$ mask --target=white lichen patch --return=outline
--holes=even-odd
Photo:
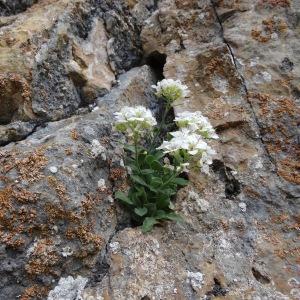
[[[54,174],[58,172],[58,168],[56,166],[52,166],[50,167],[49,168],[50,172]]]
[[[48,296],[47,300],[83,300],[82,294],[85,287],[89,279],[79,276],[75,279],[71,276],[69,276],[65,278],[60,278],[60,279],[57,286],[52,290],[50,292]]]
[[[259,73],[254,76],[253,79],[256,84],[262,84],[267,82],[268,83],[272,81],[272,75],[267,72],[264,71],[264,72]]]
[[[224,78],[219,76],[215,76],[212,80],[212,85],[214,89],[224,94],[226,94],[228,91],[229,85],[228,81]]]
[[[114,203],[114,198],[110,195],[106,198],[108,202],[113,203]]]
[[[192,272],[188,271],[187,274],[187,281],[191,284],[192,288],[196,291],[200,289],[201,289],[202,285],[204,281],[204,274],[203,274],[200,272]]]
[[[106,183],[104,179],[99,179],[97,183],[99,189],[101,190],[105,190],[106,188]]]
[[[113,242],[109,244],[109,248],[110,248],[113,254],[116,254],[120,248],[120,246],[119,242]]]
[[[102,146],[98,140],[94,139],[93,141],[92,139],[92,147],[91,151],[92,155],[94,158],[98,158],[101,155],[102,160],[106,160],[106,155],[105,151],[106,152],[104,147]]]
[[[201,198],[197,193],[193,191],[189,191],[188,198],[188,200],[193,201],[195,201],[197,205],[201,212],[207,212],[209,208],[209,204],[206,200]]]
[[[30,257],[30,256],[34,251],[36,247],[38,244],[37,240],[36,239],[32,245],[29,245],[31,246],[27,249],[26,256],[26,257]]]
[[[62,249],[61,255],[64,257],[72,256],[73,254],[73,250],[68,246],[67,246],[63,248]]]
[[[246,212],[247,208],[247,207],[246,203],[242,202],[239,203],[239,208],[240,208],[242,212]]]

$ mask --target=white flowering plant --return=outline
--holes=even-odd
[[[166,124],[166,118],[175,103],[188,95],[188,88],[178,80],[165,79],[153,87],[156,91],[156,95],[163,99],[165,109],[162,115],[160,124],[158,124],[151,111],[143,106],[125,107],[119,112],[115,113],[115,128],[127,136],[127,143],[124,147],[126,154],[126,166],[129,171],[130,187],[128,193],[117,191],[115,197],[128,208],[135,223],[142,226],[143,232],[150,231],[154,225],[167,221],[173,220],[180,221],[181,217],[174,211],[174,199],[179,187],[187,185],[189,181],[183,178],[182,174],[198,169],[207,174],[215,152],[208,144],[206,140],[218,138],[208,119],[199,112],[187,112],[179,113],[174,120],[178,130],[166,133],[170,124]],[[161,144],[161,138],[165,138]]]

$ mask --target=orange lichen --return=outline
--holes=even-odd
[[[251,29],[251,34],[252,38],[259,42],[264,43],[265,43],[271,40],[273,32],[274,33],[281,34],[285,33],[288,27],[286,23],[283,19],[279,19],[269,18],[261,21],[261,29],[255,28]]]
[[[291,0],[260,0],[258,4],[258,6],[262,7],[266,7],[269,6],[273,8],[278,7],[290,7],[291,2],[289,1]]]
[[[260,194],[255,190],[249,186],[245,186],[243,189],[244,193],[248,196],[255,199],[259,199],[260,198]]]
[[[70,198],[67,192],[65,187],[64,187],[62,183],[60,183],[58,179],[53,176],[48,176],[48,182],[51,187],[54,188],[60,200],[63,200],[61,201],[66,202],[70,200]]]
[[[104,241],[103,238],[99,235],[92,233],[89,227],[90,226],[81,225],[80,226],[74,227],[73,226],[69,228],[66,232],[66,237],[71,240],[78,239],[80,240],[83,245],[91,244],[95,247],[94,251],[101,249],[102,248],[100,247],[104,245]]]
[[[76,129],[72,129],[71,132],[71,138],[74,140],[78,140],[79,139],[79,135]]]
[[[286,180],[290,182],[292,182],[296,184],[300,184],[300,161],[291,160],[287,159],[283,159],[285,160],[280,160],[278,164],[278,174]]]
[[[126,178],[126,172],[124,168],[113,168],[111,169],[110,170],[110,176],[109,178],[114,181],[122,179],[124,179],[125,176]]]
[[[44,286],[35,284],[35,285],[32,286],[25,289],[22,294],[20,300],[24,300],[41,299],[45,299],[50,289]]]
[[[300,163],[299,159],[300,155],[300,148],[294,136],[295,134],[292,130],[297,127],[297,119],[300,114],[300,111],[294,103],[293,99],[284,97],[275,97],[268,94],[253,93],[249,93],[249,100],[258,106],[258,113],[260,117],[260,120],[263,124],[261,132],[265,144],[268,151],[276,161],[278,175],[288,181],[296,184],[300,184]]]
[[[44,154],[45,150],[42,146],[41,148],[37,149],[24,158],[19,160],[16,160],[16,167],[22,179],[27,181],[31,183],[35,182],[43,178],[42,170],[44,169],[48,162],[48,159],[47,159]]]
[[[26,190],[13,186],[8,186],[0,191],[0,238],[1,242],[15,249],[17,249],[23,246],[25,242],[23,234],[31,231],[35,227],[36,211],[34,208],[25,206],[19,204],[34,204],[37,200],[37,195],[30,192]]]
[[[53,241],[49,239],[43,239],[39,241],[35,247],[33,252],[30,256],[29,262],[26,264],[25,269],[27,273],[31,275],[49,274],[53,273],[51,271],[53,267],[54,266],[59,262],[60,258],[59,254],[55,250],[53,246]]]

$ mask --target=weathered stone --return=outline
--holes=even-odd
[[[155,84],[156,81],[154,72],[152,71],[150,67],[145,65],[146,66],[134,68],[119,77],[117,84],[110,93],[103,97],[97,99],[97,104],[101,111],[108,109],[118,111],[121,106],[128,105],[144,105],[153,109],[154,111],[157,106],[157,101],[152,89],[151,85]]]
[[[19,120],[26,121],[30,119],[57,120],[71,115],[80,107],[88,104],[109,91],[115,80],[115,74],[122,73],[138,63],[141,57],[139,30],[136,24],[137,20],[132,17],[126,7],[122,4],[109,1],[85,0],[59,1],[52,0],[39,2],[16,18],[8,17],[1,17],[2,26],[0,33],[0,104],[3,109],[0,114],[0,121],[3,125],[13,120]]]
[[[293,61],[299,48],[299,33],[296,20],[299,12],[299,6],[296,1],[254,1],[253,5],[249,6],[242,11],[235,14],[223,22],[224,36],[231,49],[238,70],[242,75],[249,94],[248,99],[251,104],[259,126],[263,142],[277,169],[277,173],[286,183],[287,192],[296,195],[296,190],[292,186],[299,185],[299,161],[297,135],[297,119],[300,112],[299,108],[300,72],[299,66],[294,65]],[[220,2],[216,7],[218,12],[225,6]],[[232,9],[237,9],[236,4],[232,2]]]
[[[19,143],[11,143],[0,150],[0,225],[1,255],[0,298],[12,299],[22,294],[23,299],[45,298],[47,293],[59,279],[79,274],[90,279],[99,277],[103,272],[103,261],[106,254],[106,245],[120,225],[127,222],[126,216],[114,202],[112,197],[115,188],[124,187],[126,176],[121,150],[118,145],[120,137],[112,131],[112,113],[123,105],[151,103],[153,95],[149,93],[150,86],[153,82],[153,75],[147,66],[130,71],[126,80],[126,73],[121,77],[127,82],[122,85],[122,92],[118,96],[114,91],[110,97],[111,107],[107,106],[105,111],[98,109],[91,113],[51,123],[35,132]],[[77,287],[77,281],[60,279],[60,286],[66,285],[70,289]],[[49,299],[62,299],[63,293],[59,287],[50,293]],[[133,87],[140,91],[148,91],[138,94],[139,98],[125,98],[133,93]]]
[[[92,103],[97,97],[97,106],[94,112],[51,123],[31,134],[28,122],[7,124],[1,128],[6,136],[11,127],[17,140],[28,130],[30,135],[23,141],[1,147],[0,206],[1,254],[0,298],[12,299],[22,293],[21,299],[46,299],[49,292],[49,299],[71,298],[96,299],[231,299],[288,299],[297,300],[300,294],[298,233],[299,229],[299,158],[297,144],[297,125],[299,97],[299,40],[299,1],[284,0],[248,1],[197,0],[53,1],[36,4],[20,15],[0,18],[1,30],[6,33],[1,39],[0,67],[11,72],[1,77],[1,123],[38,118],[61,118],[76,111],[86,112],[87,108],[78,110],[78,106]],[[166,78],[179,79],[190,87],[190,96],[174,109],[175,114],[183,110],[199,110],[211,120],[221,138],[211,144],[217,151],[210,177],[194,173],[189,174],[191,184],[178,192],[175,203],[176,209],[184,218],[184,223],[166,223],[143,236],[139,228],[129,228],[128,216],[114,201],[113,192],[127,187],[122,151],[117,145],[121,137],[112,132],[112,113],[125,105],[146,105],[155,110],[157,106],[151,87],[162,67]],[[141,26],[145,60],[157,70],[156,76],[147,65],[114,78],[137,64],[142,54],[140,35]],[[45,85],[47,105],[36,94]],[[42,14],[46,7],[53,9],[47,13],[57,21],[55,25]],[[8,37],[15,35],[24,43],[22,47]],[[66,107],[60,110],[62,100],[56,95],[66,96]],[[44,29],[29,31],[36,22]]]
[[[220,297],[226,299],[296,299],[299,292],[299,282],[297,272],[297,260],[299,244],[296,239],[298,225],[299,189],[292,180],[287,183],[277,167],[266,140],[278,135],[279,128],[285,128],[287,135],[294,139],[296,106],[284,98],[272,101],[265,97],[260,100],[268,110],[258,113],[247,83],[246,70],[240,71],[244,63],[237,57],[239,44],[249,57],[257,53],[257,46],[252,46],[251,35],[245,35],[244,28],[249,29],[249,24],[243,20],[244,11],[251,10],[251,22],[257,22],[258,5],[266,6],[266,2],[260,1],[252,5],[245,1],[213,1],[214,7],[207,1],[159,1],[158,9],[145,23],[142,34],[146,56],[156,52],[168,55],[164,71],[165,78],[181,79],[191,90],[189,98],[175,108],[175,114],[182,110],[200,110],[213,121],[221,138],[212,144],[218,153],[209,177],[190,173],[192,184],[179,192],[176,204],[179,213],[185,217],[185,223],[176,225],[171,223],[155,230],[146,236],[141,234],[139,229],[128,229],[119,232],[111,241],[107,261],[110,266],[108,273],[97,287],[85,289],[84,295],[112,299],[211,299]],[[260,84],[268,86],[266,93],[283,94],[279,85],[271,85],[269,73],[263,71],[272,60],[268,60],[269,50],[267,46],[261,53],[261,75],[255,76],[252,72],[254,92],[264,91]],[[286,74],[295,68],[291,55],[284,56],[278,66],[279,72]],[[226,26],[224,30],[226,42],[224,42],[219,20],[231,24],[232,36],[226,36]],[[269,1],[268,10],[274,6],[286,6],[275,12],[283,14],[288,6],[281,1]],[[261,125],[264,119],[278,128],[265,134]],[[292,145],[289,151],[282,148],[282,155],[298,155]],[[289,30],[279,22],[275,29]],[[296,156],[289,166],[297,169]],[[290,96],[295,101],[297,96],[295,90]],[[272,117],[276,112],[281,115],[276,120]],[[293,172],[286,171],[286,174],[296,178]],[[275,46],[274,59],[278,60]],[[204,26],[199,26],[199,18]],[[215,15],[215,9],[221,14]],[[295,72],[295,83],[298,78]]]
[[[21,140],[25,138],[34,131],[37,125],[35,123],[29,122],[24,122],[16,121],[18,122],[11,123],[7,125],[0,125],[0,146],[8,144],[9,142],[13,142]]]
[[[31,6],[39,0],[0,0],[0,16],[5,16],[19,13],[26,10],[27,8]]]

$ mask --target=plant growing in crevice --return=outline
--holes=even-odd
[[[116,122],[115,128],[127,136],[127,144],[123,146],[126,153],[126,161],[130,182],[130,188],[127,194],[120,191],[116,192],[115,197],[128,208],[135,223],[142,226],[143,232],[150,231],[155,224],[170,220],[181,221],[181,217],[174,211],[174,205],[172,201],[177,192],[178,188],[188,184],[188,180],[182,178],[182,174],[193,169],[199,169],[207,174],[215,152],[204,140],[218,138],[208,119],[199,112],[187,112],[179,113],[174,120],[178,127],[178,131],[168,132],[174,123],[170,124],[166,121],[169,113],[177,102],[188,95],[188,88],[178,80],[164,79],[153,87],[156,91],[156,96],[164,100],[164,110],[159,125],[150,110],[142,106],[130,107],[125,107],[119,112],[115,113]],[[161,137],[166,139],[161,144]]]

